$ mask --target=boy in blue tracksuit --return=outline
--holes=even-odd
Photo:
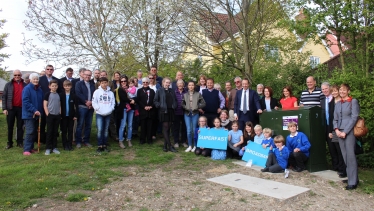
[[[309,150],[311,146],[311,145],[307,137],[304,133],[300,132],[297,131],[297,123],[293,122],[289,122],[288,124],[288,128],[290,132],[290,134],[286,139],[286,146],[290,152],[289,161],[288,161],[290,166],[292,166],[294,171],[299,172],[305,170],[305,164],[309,156]]]
[[[266,172],[279,173],[284,171],[287,167],[289,156],[290,153],[288,149],[285,145],[285,140],[283,136],[279,135],[274,138],[274,142],[276,146],[273,150],[273,146],[270,146],[270,150],[268,156],[267,162],[266,163],[266,167],[263,169],[261,169],[262,172]]]

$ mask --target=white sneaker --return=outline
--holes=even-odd
[[[56,148],[54,150],[53,148],[53,153],[58,154],[60,154],[59,150]]]
[[[192,149],[190,145],[185,151],[186,152],[190,152]]]
[[[285,169],[285,178],[288,178],[289,174],[289,170],[287,169]]]
[[[183,143],[183,146],[186,148],[189,146],[185,143]]]
[[[195,152],[196,148],[195,146],[194,146],[191,151],[191,152]]]
[[[174,148],[179,148],[179,144],[177,143],[175,143],[174,146]]]
[[[52,151],[50,149],[46,149],[45,154],[46,155],[50,155],[50,151]]]

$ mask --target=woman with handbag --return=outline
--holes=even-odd
[[[336,103],[334,113],[334,119],[333,123],[334,129],[339,141],[339,143],[344,161],[347,167],[346,170],[348,178],[346,190],[356,189],[358,184],[358,176],[357,161],[355,153],[356,138],[354,135],[354,127],[358,119],[360,111],[360,107],[357,100],[349,96],[350,90],[350,86],[347,84],[342,84],[339,89],[339,93],[341,100]]]

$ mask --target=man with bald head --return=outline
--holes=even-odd
[[[309,76],[306,80],[307,89],[302,92],[300,99],[300,106],[307,106],[311,107],[316,106],[320,106],[320,103],[323,98],[324,100],[324,96],[322,92],[321,88],[316,87],[316,81],[313,76]]]
[[[13,147],[13,130],[16,119],[17,121],[17,146],[21,148],[23,147],[23,131],[22,108],[22,94],[23,88],[27,85],[22,78],[22,74],[20,70],[13,70],[13,79],[5,85],[2,97],[2,106],[3,112],[6,116],[7,123],[8,127],[8,140],[7,144],[6,149],[9,149]]]

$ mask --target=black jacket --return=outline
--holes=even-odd
[[[50,92],[49,85],[49,83],[46,75],[39,77],[39,84],[43,92],[43,97],[46,93]],[[63,89],[61,83],[61,81],[57,78],[53,76],[52,75],[52,79],[56,80],[58,82],[58,86],[57,93],[61,93],[61,92]]]
[[[69,117],[74,118],[74,117],[78,118],[78,113],[79,115],[76,96],[74,93],[70,92],[69,101]],[[58,95],[60,95],[61,111],[61,117],[65,117],[66,115],[66,94],[64,90],[63,92]]]
[[[13,99],[14,90],[13,83],[13,78],[11,81],[5,84],[2,97],[2,109],[5,110],[9,110],[13,108],[13,103],[12,105]],[[23,84],[23,88],[27,85],[22,78],[20,82],[21,83]]]
[[[121,88],[116,89],[115,93],[114,93],[116,98],[117,93],[118,94],[120,102],[118,105],[116,102],[117,106],[116,110],[117,118],[121,119],[123,118],[123,114],[125,107],[126,109],[126,104],[129,104],[132,110],[135,110],[135,104],[130,104],[131,99],[129,99],[128,95],[123,88],[119,87]],[[134,101],[136,101],[136,98],[133,98]]]
[[[137,102],[139,110],[139,118],[141,119],[152,118],[154,117],[156,108],[154,108],[154,103],[153,105],[155,94],[154,90],[149,88],[150,87],[144,88],[145,87],[138,89],[137,94]],[[144,109],[146,106],[152,106],[152,109],[148,110],[148,111]],[[147,92],[149,92],[149,99],[147,103],[148,96]]]
[[[271,96],[270,103],[270,108],[273,109],[276,107],[280,107],[279,106],[278,100],[272,97]],[[265,97],[262,97],[260,100],[261,110],[265,110],[266,108]]]
[[[160,113],[164,113],[167,112],[167,108],[165,96],[165,92],[166,92],[165,88],[161,87],[163,88],[158,89],[154,99],[154,104],[157,109],[158,107],[158,109]],[[172,105],[172,109],[176,109],[177,105],[177,103],[175,93],[176,92],[171,89],[168,89],[171,95],[173,104]]]

